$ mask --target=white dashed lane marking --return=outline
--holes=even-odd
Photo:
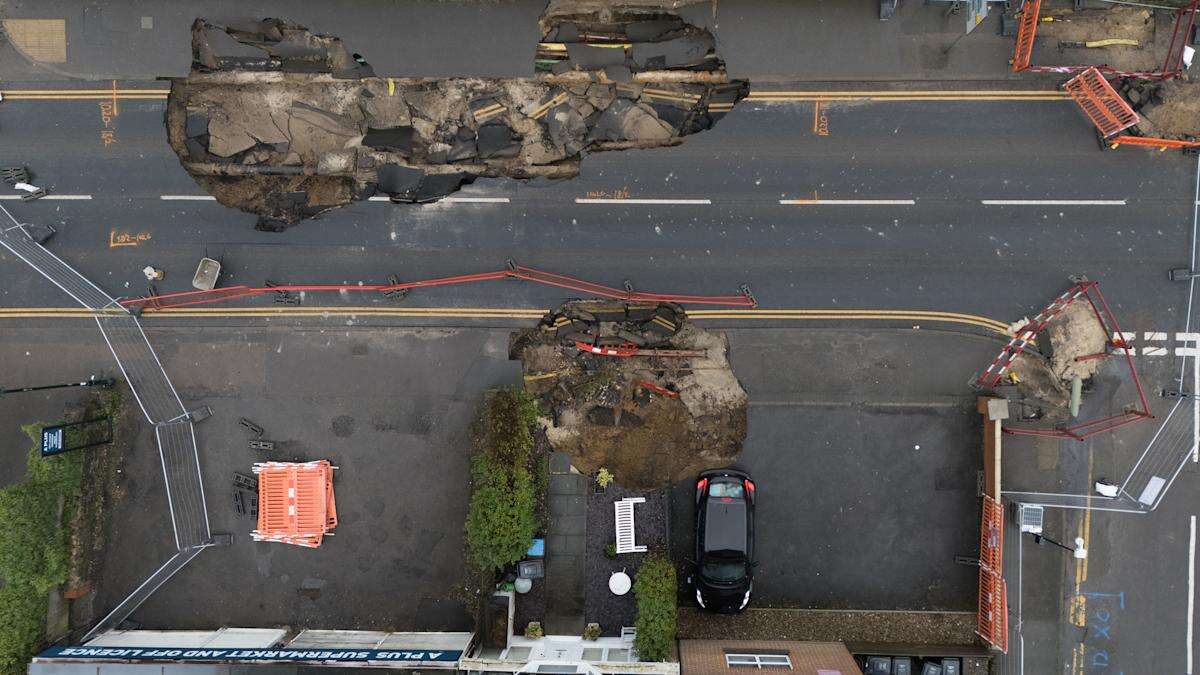
[[[778,204],[785,205],[834,206],[865,206],[910,205],[915,205],[916,201],[912,199],[789,199],[781,199]]]
[[[627,205],[670,205],[674,204],[683,205],[709,205],[712,203],[710,199],[652,199],[630,198],[626,199],[618,198],[574,198],[575,204],[604,204]]]
[[[995,199],[989,200],[979,200],[982,205],[999,206],[1125,206],[1128,202],[1124,199],[1118,200],[1013,200]]]
[[[444,203],[510,203],[510,198],[504,197],[447,197],[437,201]],[[387,196],[377,196],[370,196],[368,200],[374,202],[390,202],[391,198]]]
[[[60,200],[69,201],[92,200],[92,195],[88,194],[49,194],[32,201],[30,203],[42,200]],[[16,194],[12,195],[0,195],[0,199],[5,200],[21,200],[21,195]]]

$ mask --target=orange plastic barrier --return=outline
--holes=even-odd
[[[1008,645],[1006,582],[1003,577],[1004,510],[1001,502],[985,495],[983,499],[980,540],[978,613],[977,632],[982,638],[1006,654]]]
[[[257,527],[251,534],[255,541],[272,541],[316,548],[321,544],[324,534],[337,526],[336,508],[332,483],[332,465],[326,460],[303,463],[267,462],[254,464],[253,471],[259,476],[259,509]]]
[[[1020,15],[1014,55],[1012,62],[1012,72],[1020,72],[1030,68],[1032,55],[1040,13],[1041,0],[1028,0]]]
[[[1084,71],[1064,84],[1065,89],[1097,128],[1104,138],[1108,138],[1139,122],[1139,117],[1126,101],[1121,97],[1096,68],[1092,67]]]
[[[1114,149],[1122,145],[1129,145],[1151,147],[1156,147],[1161,151],[1169,149],[1183,149],[1200,147],[1200,141],[1189,141],[1174,139],[1159,138],[1139,136],[1120,135],[1108,140],[1109,146]]]

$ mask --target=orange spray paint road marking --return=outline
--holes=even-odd
[[[141,243],[151,239],[151,235],[147,232],[131,233],[120,232],[114,228],[110,230],[109,239],[109,248],[128,247],[136,247]]]
[[[819,136],[826,136],[830,135],[828,116],[822,112],[820,99],[814,102],[814,111],[813,132]]]

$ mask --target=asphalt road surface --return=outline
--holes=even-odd
[[[58,199],[2,202],[24,221],[55,224],[60,231],[50,248],[113,294],[141,294],[146,287],[140,269],[151,264],[168,272],[160,291],[185,290],[200,255],[220,255],[229,273],[223,282],[259,284],[265,279],[320,283],[381,282],[391,273],[410,279],[498,269],[506,259],[613,285],[629,278],[638,288],[666,292],[727,294],[748,282],[764,308],[877,309],[962,312],[1008,322],[1033,314],[1077,273],[1097,280],[1127,332],[1182,331],[1187,286],[1166,281],[1166,270],[1189,262],[1197,162],[1179,155],[1127,148],[1101,153],[1089,127],[1065,101],[880,102],[868,104],[744,103],[715,128],[668,149],[591,155],[577,180],[543,184],[482,180],[458,196],[492,200],[413,206],[366,201],[278,234],[255,232],[252,217],[204,200],[165,143],[161,100],[122,100],[106,146],[98,100],[8,101],[0,105],[5,164],[27,164]],[[1062,601],[1050,615],[1028,624],[1042,636],[1028,645],[1029,671],[1186,673],[1194,586],[1189,585],[1190,517],[1197,513],[1195,464],[1188,466],[1159,511],[1147,516],[1096,515],[1082,526],[1073,513],[1061,525],[1064,537],[1086,525],[1092,557],[1085,575],[1053,549],[1025,549],[1061,577],[1026,578],[1023,593],[1030,608],[1049,595]],[[563,292],[508,281],[415,293],[407,303],[427,307],[544,308],[564,299]],[[5,255],[0,266],[0,306],[29,308],[69,307],[68,298]],[[1081,625],[1068,616],[1075,598],[1082,593],[1124,593],[1120,613],[1095,601]],[[349,293],[305,300],[306,304],[337,307],[364,303]]]

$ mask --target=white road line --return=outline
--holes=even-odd
[[[1192,462],[1200,462],[1200,398],[1192,397]],[[1200,360],[1196,360],[1196,357],[1200,357],[1200,348],[1193,346],[1192,361],[1192,393],[1200,392]]]
[[[712,203],[710,199],[643,199],[639,198],[619,199],[597,198],[574,198],[575,204],[613,204],[636,205],[669,205],[673,204],[682,205],[709,205]]]
[[[1190,533],[1188,553],[1188,588],[1186,644],[1187,648],[1187,675],[1193,675],[1194,661],[1193,645],[1194,639],[1195,587],[1196,525],[1196,515],[1191,515],[1190,520]]]
[[[38,199],[43,200],[92,200],[92,195],[82,194],[84,195],[60,194],[49,194]],[[20,200],[22,195],[0,195],[0,199],[7,200]],[[30,200],[34,202],[39,200]]]
[[[915,200],[911,199],[795,199],[787,200],[781,199],[778,204],[785,205],[798,205],[821,206],[829,205],[836,206],[842,205],[859,206],[886,205],[915,205]]]
[[[1160,347],[1144,346],[1141,352],[1143,356],[1163,356],[1169,353],[1166,347]]]
[[[504,197],[448,197],[431,203],[510,203],[510,198]],[[368,200],[374,202],[390,202],[391,198],[387,196],[371,196]]]
[[[207,195],[160,195],[160,200],[173,201],[214,201],[217,199],[213,196]]]
[[[1167,340],[1167,332],[1153,332],[1147,331],[1143,333],[1144,337],[1143,340],[1163,341]]]
[[[1200,343],[1200,333],[1178,332],[1175,337],[1176,340],[1182,342],[1196,342]]]
[[[1126,200],[1006,200],[986,200],[980,200],[983,205],[1018,206],[1123,206],[1127,204]]]

